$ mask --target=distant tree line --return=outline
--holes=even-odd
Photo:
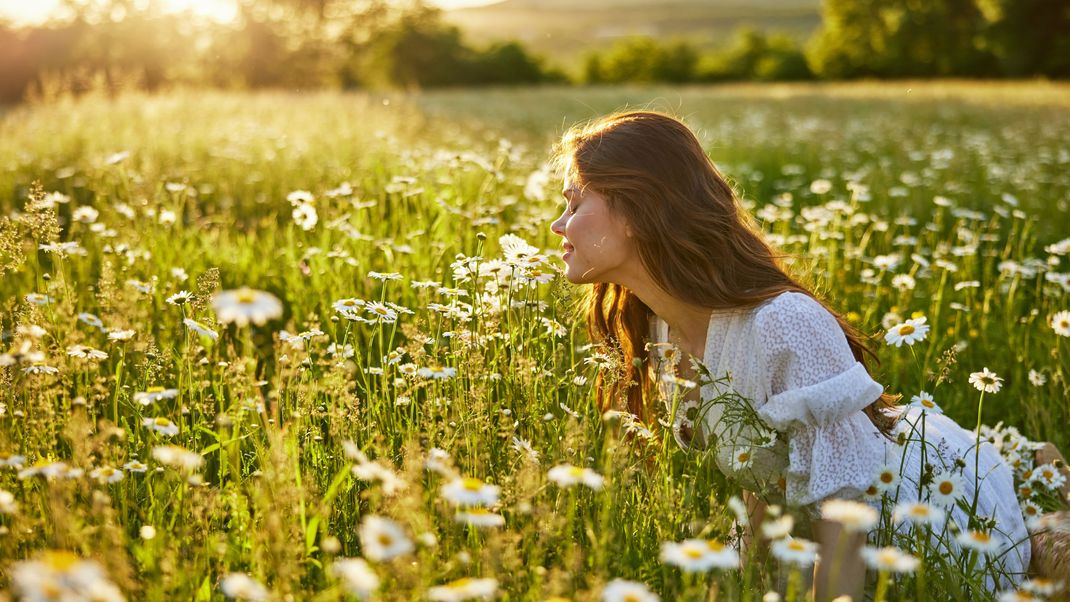
[[[395,87],[407,89],[447,86],[565,82],[571,79],[514,41],[477,48],[466,43],[459,29],[444,22],[439,11],[415,0],[239,0],[239,17],[234,23],[192,22],[189,15],[162,12],[135,0],[63,0],[70,18],[24,29],[0,23],[0,101],[101,88],[113,91],[133,87],[151,90],[182,84],[248,88]],[[737,80],[777,80],[920,77],[1070,77],[1070,3],[1066,0],[822,0],[823,25],[805,45],[785,34],[740,29],[730,42],[710,51],[693,41],[630,37],[584,57],[580,73],[570,78],[583,83],[648,82],[680,83]]]

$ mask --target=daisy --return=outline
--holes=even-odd
[[[578,484],[582,484],[594,490],[601,490],[604,484],[604,477],[592,470],[587,468],[577,467],[567,463],[555,466],[548,471],[548,478],[559,486],[567,488]]]
[[[1002,378],[997,376],[995,372],[991,372],[984,366],[983,371],[971,373],[969,381],[976,389],[982,392],[994,393],[998,393],[1002,385]]]
[[[387,281],[400,280],[404,277],[402,274],[394,272],[386,273],[382,273],[375,271],[368,271],[368,277],[379,280],[385,282]]]
[[[458,522],[479,527],[499,527],[503,526],[505,522],[503,517],[499,514],[490,511],[484,508],[476,507],[459,510],[455,515],[455,521]]]
[[[25,374],[31,374],[35,375],[46,374],[51,375],[58,374],[59,370],[55,367],[49,366],[42,363],[38,362],[23,368],[22,371]]]
[[[762,523],[761,528],[763,536],[768,539],[773,540],[782,539],[790,535],[794,527],[794,518],[790,515],[786,514],[774,520],[768,520]]]
[[[364,310],[376,318],[385,321],[393,321],[397,319],[398,315],[397,309],[388,304],[376,301],[373,301],[366,304]]]
[[[999,542],[986,531],[981,531],[967,530],[959,533],[956,539],[963,547],[977,551],[983,554],[988,555],[997,552],[999,548]]]
[[[900,475],[897,468],[892,466],[884,466],[879,470],[876,478],[874,484],[881,493],[893,491],[899,484],[900,480]]]
[[[223,291],[213,296],[212,305],[220,323],[234,323],[241,327],[251,323],[261,327],[268,321],[282,316],[283,308],[278,298],[267,292],[244,287],[239,289]]]
[[[189,471],[195,470],[203,464],[204,458],[200,454],[175,445],[166,445],[162,446],[157,446],[152,449],[152,455],[156,460],[162,464]]]
[[[36,305],[46,305],[52,302],[54,299],[45,294],[39,293],[27,293],[24,298],[27,302]]]
[[[22,600],[86,600],[90,599],[108,602],[120,601],[124,599],[122,593],[107,577],[103,568],[97,561],[83,559],[70,552],[62,550],[48,550],[38,555],[34,560],[15,562],[8,568],[12,587],[16,593],[16,598]]]
[[[84,312],[78,314],[78,320],[90,326],[98,328],[104,331],[104,325],[100,318],[93,314]]]
[[[6,490],[0,489],[0,514],[15,515],[18,511],[18,503],[15,498],[14,494]]]
[[[1047,381],[1047,377],[1041,372],[1036,371],[1031,369],[1028,374],[1028,378],[1031,384],[1038,387],[1044,385]]]
[[[336,301],[332,304],[332,309],[344,316],[351,314],[353,314],[367,305],[366,301],[356,298],[344,298]]]
[[[1051,327],[1058,336],[1070,337],[1070,311],[1064,310],[1053,315],[1051,321]]]
[[[143,426],[147,427],[167,437],[173,436],[179,432],[178,426],[168,419],[163,417],[151,418],[150,416],[142,419]]]
[[[922,391],[917,395],[912,396],[910,407],[920,408],[930,413],[937,414],[941,414],[942,410],[935,402],[933,396],[929,393],[925,391]]]
[[[95,361],[106,359],[108,355],[106,352],[82,345],[73,345],[67,349],[68,356],[75,357],[81,359],[87,359]]]
[[[447,379],[456,376],[457,371],[455,367],[432,366],[418,369],[417,373],[420,377],[429,378],[436,380]]]
[[[97,468],[90,472],[90,477],[101,482],[111,483],[115,483],[123,479],[124,475],[122,471],[109,466],[106,466]]]
[[[817,557],[817,544],[811,541],[799,538],[788,537],[774,542],[772,549],[773,555],[778,559],[783,562],[796,565],[800,567],[807,567],[813,565]]]
[[[737,471],[741,471],[751,467],[753,458],[750,448],[741,450],[737,450],[733,457],[732,464],[733,470]]]
[[[965,493],[965,487],[963,482],[961,476],[948,472],[936,476],[934,480],[929,486],[930,502],[935,505],[942,508],[953,506]]]
[[[862,533],[867,532],[875,526],[879,518],[878,512],[868,504],[846,500],[832,499],[824,503],[821,508],[821,514],[824,519],[840,523],[847,532]]]
[[[648,588],[648,586],[642,583],[617,578],[609,582],[602,591],[602,598],[603,602],[659,602],[659,597]]]
[[[186,318],[182,321],[186,327],[199,335],[208,337],[213,340],[218,340],[218,333],[202,323],[190,318]]]
[[[1048,463],[1035,468],[1033,472],[1034,477],[1043,485],[1051,489],[1060,489],[1066,482],[1066,476],[1061,472],[1052,464]]]
[[[414,548],[414,544],[406,535],[400,525],[389,519],[374,515],[370,515],[365,517],[359,528],[359,535],[364,553],[367,557],[375,561],[382,561],[389,560],[395,557],[411,553]]]
[[[112,341],[123,341],[131,339],[136,333],[136,331],[131,329],[117,329],[115,330],[108,331],[108,339]]]
[[[1027,590],[1024,589],[1020,590],[1010,590],[999,593],[998,602],[1040,602],[1047,599]]]
[[[314,206],[309,203],[300,203],[292,210],[292,217],[296,225],[306,231],[312,230],[318,222],[318,215]]]
[[[497,592],[498,586],[498,580],[491,578],[461,578],[440,586],[431,587],[428,591],[428,599],[437,602],[458,602],[471,599],[481,599],[488,600],[493,598]]]
[[[880,548],[865,546],[861,552],[863,559],[870,568],[883,572],[908,573],[915,571],[920,563],[919,559],[894,547],[886,547]]]
[[[258,581],[244,573],[229,573],[221,580],[220,588],[224,595],[233,599],[255,601],[267,600],[269,596],[267,589]]]
[[[130,461],[123,465],[123,469],[132,472],[144,473],[148,470],[148,466],[145,464],[138,461]]]
[[[885,339],[888,344],[900,347],[904,342],[908,345],[913,345],[914,343],[925,339],[930,327],[926,323],[926,319],[923,315],[922,317],[908,319],[904,323],[896,325],[889,329],[885,335]]]
[[[1063,590],[1064,586],[1064,582],[1057,582],[1044,578],[1033,578],[1025,581],[1020,584],[1021,589],[1038,595],[1050,597]]]
[[[380,578],[363,558],[338,558],[331,564],[331,571],[334,576],[341,581],[346,592],[362,600],[370,597],[380,587]]]
[[[1020,506],[1027,525],[1032,531],[1032,526],[1036,524],[1036,522],[1043,514],[1043,512],[1039,505],[1030,500],[1025,500],[1021,502]]]
[[[685,572],[703,572],[715,568],[727,569],[739,567],[739,557],[736,551],[712,540],[708,541],[699,539],[688,539],[678,543],[672,542],[662,542],[660,558],[663,563],[678,567]]]
[[[943,523],[946,517],[946,513],[942,508],[921,502],[898,504],[893,511],[893,520],[897,522],[903,522],[907,521],[916,525],[926,525],[937,526]]]
[[[170,296],[166,300],[166,302],[173,305],[184,305],[193,300],[193,294],[186,290],[182,290]]]
[[[166,388],[159,386],[153,386],[142,392],[136,392],[133,396],[133,401],[145,406],[150,405],[161,400],[176,398],[179,393],[178,389],[172,388]]]
[[[311,192],[303,190],[296,190],[289,193],[286,198],[288,202],[295,206],[302,204],[309,204],[314,203],[315,199]]]
[[[471,477],[458,477],[441,486],[441,494],[449,501],[458,506],[490,506],[497,503],[501,487],[485,483],[479,479]]]

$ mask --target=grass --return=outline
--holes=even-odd
[[[576,309],[582,291],[554,277],[558,244],[547,227],[559,210],[555,178],[538,185],[550,143],[571,123],[626,106],[673,109],[691,124],[795,271],[865,332],[876,335],[915,312],[926,315],[930,336],[909,348],[873,343],[882,361],[873,377],[904,399],[928,390],[947,414],[972,430],[980,401],[968,375],[986,366],[1005,379],[1002,391],[984,398],[983,422],[1017,426],[1027,437],[1067,446],[1067,341],[1048,321],[1068,308],[1065,252],[1044,250],[1067,236],[1070,186],[1065,85],[905,84],[502,90],[400,95],[179,92],[161,96],[88,97],[12,108],[0,117],[0,258],[4,367],[0,367],[0,449],[13,467],[0,469],[0,485],[16,507],[0,515],[0,562],[6,579],[56,579],[81,558],[99,563],[98,583],[111,582],[131,599],[219,599],[236,587],[227,574],[250,574],[276,598],[335,600],[358,588],[330,568],[337,558],[365,556],[381,581],[379,598],[417,599],[430,587],[463,577],[495,578],[503,599],[596,598],[615,577],[645,582],[665,599],[705,599],[713,582],[722,598],[757,600],[769,589],[785,591],[774,560],[745,559],[743,569],[695,576],[658,561],[661,543],[692,537],[732,541],[732,514],[725,503],[737,490],[704,454],[687,454],[657,425],[649,441],[620,419],[602,420],[589,386],[598,367]],[[935,563],[930,547],[894,541],[931,562],[928,593],[909,575],[886,588],[887,599],[988,599],[982,567]],[[501,487],[495,507],[505,526],[480,529],[460,523],[441,486],[459,474]],[[282,314],[259,327],[217,323],[213,294],[245,285],[281,299]],[[395,519],[416,548],[394,559],[374,560],[374,542],[357,535],[369,515]],[[556,486],[546,471],[561,462],[591,468],[607,479],[602,489]],[[333,307],[346,297],[392,305],[396,321]],[[545,250],[534,263],[510,259],[500,240],[507,233]],[[302,189],[315,198],[316,224],[296,224],[289,195]],[[168,443],[194,452],[195,468],[154,450]],[[93,361],[68,354],[74,344],[103,350],[108,357]],[[163,418],[179,428],[171,437],[143,425],[145,418]],[[177,394],[143,406],[134,395],[173,388]],[[424,467],[433,447],[449,452],[436,473]],[[188,317],[219,335],[215,340],[183,325]],[[1048,510],[1061,505],[1043,490],[1037,500]],[[192,293],[185,305],[167,302],[180,289]],[[32,181],[65,198],[31,193]],[[48,304],[31,303],[29,293],[48,295]],[[30,565],[45,550],[64,550]],[[413,288],[430,279],[443,287]],[[129,340],[108,337],[132,329]]]

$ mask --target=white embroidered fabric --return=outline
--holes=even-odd
[[[870,377],[864,365],[856,360],[836,319],[818,302],[804,293],[786,292],[752,309],[712,313],[702,362],[713,378],[727,374],[731,380],[702,386],[701,399],[711,401],[729,389],[741,395],[766,425],[776,430],[772,443],[758,428],[728,420],[741,414],[727,405],[681,401],[672,376],[659,379],[676,440],[683,448],[709,448],[722,471],[753,491],[781,490],[788,504],[807,506],[829,498],[860,499],[885,466],[902,467],[898,503],[919,500],[918,481],[922,471],[922,446],[912,436],[903,447],[881,434],[863,410],[880,396],[884,388]],[[992,535],[1002,541],[1004,570],[1024,574],[1029,562],[1029,539],[1014,490],[1012,473],[989,443],[981,445],[979,472],[982,478],[976,514],[996,518],[997,528]],[[927,460],[938,474],[952,468],[955,458],[969,458],[968,466],[958,468],[972,500],[974,479],[973,434],[943,415],[925,415]],[[651,327],[660,374],[671,374],[672,361],[665,361],[669,326],[656,317]],[[919,425],[920,411],[912,409],[899,424],[900,430]],[[967,515],[959,508],[951,513],[961,527],[967,526]]]

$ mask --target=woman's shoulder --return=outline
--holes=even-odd
[[[828,310],[810,294],[798,291],[785,291],[759,304],[753,312],[755,321],[760,324],[786,326],[790,323],[802,321],[819,320],[832,317]]]

